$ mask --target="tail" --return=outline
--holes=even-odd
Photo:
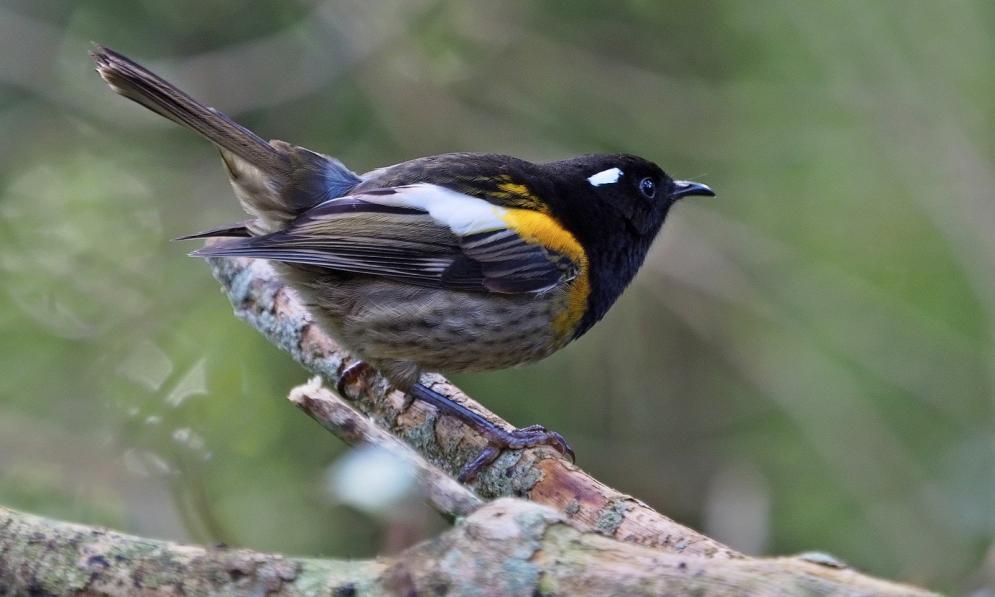
[[[162,116],[191,129],[220,147],[243,159],[265,173],[276,176],[288,176],[291,170],[291,165],[287,157],[263,139],[215,109],[200,103],[173,85],[117,52],[98,45],[90,53],[96,64],[96,70],[113,91],[138,103]]]

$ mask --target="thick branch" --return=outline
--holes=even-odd
[[[36,517],[0,507],[0,594],[63,595],[81,594],[92,595],[173,594],[186,595],[231,594],[305,594],[315,588],[370,586],[383,571],[383,564],[371,561],[342,562],[293,558],[228,548],[208,549],[131,536],[111,531]]]
[[[845,594],[912,595],[927,594],[912,588],[865,577],[854,572],[792,559],[706,559],[671,553],[610,539],[590,530],[583,530],[554,510],[521,500],[503,499],[489,503],[439,537],[406,550],[395,558],[349,562],[295,558],[225,548],[209,549],[151,540],[84,526],[53,521],[0,508],[0,586],[14,594],[183,595],[222,594],[299,595],[468,594],[525,595],[546,594],[651,595],[670,594],[729,595],[758,594]]]
[[[472,488],[482,497],[520,496],[563,512],[572,520],[607,536],[676,553],[713,558],[741,558],[740,554],[721,544],[660,514],[639,500],[608,487],[546,447],[506,453],[478,476]],[[214,259],[212,263],[215,277],[220,281],[238,316],[260,331],[274,344],[287,351],[304,367],[321,376],[331,385],[337,385],[343,371],[351,362],[351,357],[316,326],[290,290],[283,285],[265,261],[244,259]],[[473,430],[447,417],[439,417],[433,408],[416,401],[412,403],[400,392],[392,390],[384,379],[365,379],[346,390],[354,406],[367,415],[380,427],[400,438],[435,465],[453,476],[484,447],[485,441]],[[435,390],[463,403],[499,425],[510,425],[474,401],[440,376],[430,374],[422,380]]]

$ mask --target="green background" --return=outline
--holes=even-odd
[[[262,134],[333,154],[360,171],[426,154],[463,150],[507,153],[539,161],[590,152],[626,151],[647,156],[675,175],[713,185],[719,197],[691,199],[677,206],[636,281],[605,320],[583,339],[543,363],[517,370],[457,377],[463,388],[516,425],[541,422],[569,437],[587,471],[691,526],[756,555],[823,549],[869,572],[961,593],[982,584],[993,535],[993,415],[995,316],[995,4],[984,1],[545,2],[368,1],[1,1],[0,25],[0,503],[38,513],[169,538],[315,555],[358,557],[394,550],[437,531],[443,524],[424,509],[392,517],[344,505],[330,497],[325,471],[348,451],[283,399],[306,373],[233,316],[204,263],[184,256],[191,247],[167,239],[241,217],[216,154],[208,144],[113,94],[101,84],[85,52],[96,40],[148,64]]]

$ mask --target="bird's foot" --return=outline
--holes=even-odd
[[[506,449],[515,450],[547,445],[553,448],[574,462],[575,454],[571,447],[560,433],[548,430],[541,425],[532,425],[527,427],[516,429],[509,432],[494,426],[487,430],[479,430],[488,440],[488,444],[478,456],[463,468],[457,479],[462,483],[472,481],[482,469],[489,465],[500,456],[501,452]]]
[[[442,413],[457,418],[474,429],[488,440],[488,444],[478,456],[462,470],[458,478],[460,482],[472,481],[483,468],[490,464],[506,449],[516,450],[544,445],[548,445],[574,461],[576,455],[561,434],[551,431],[540,425],[535,425],[510,431],[504,430],[482,416],[459,403],[420,384],[415,384],[410,391],[410,395],[434,406]]]

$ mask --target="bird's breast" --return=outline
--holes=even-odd
[[[447,372],[496,370],[541,360],[564,346],[572,339],[572,331],[580,317],[571,312],[573,305],[585,291],[581,286],[586,282],[578,278],[541,293],[516,295],[486,294],[419,287],[380,278],[354,276],[311,285],[310,292],[305,290],[312,314],[322,323],[324,328],[362,358],[375,365],[379,362],[411,362],[425,370]]]

